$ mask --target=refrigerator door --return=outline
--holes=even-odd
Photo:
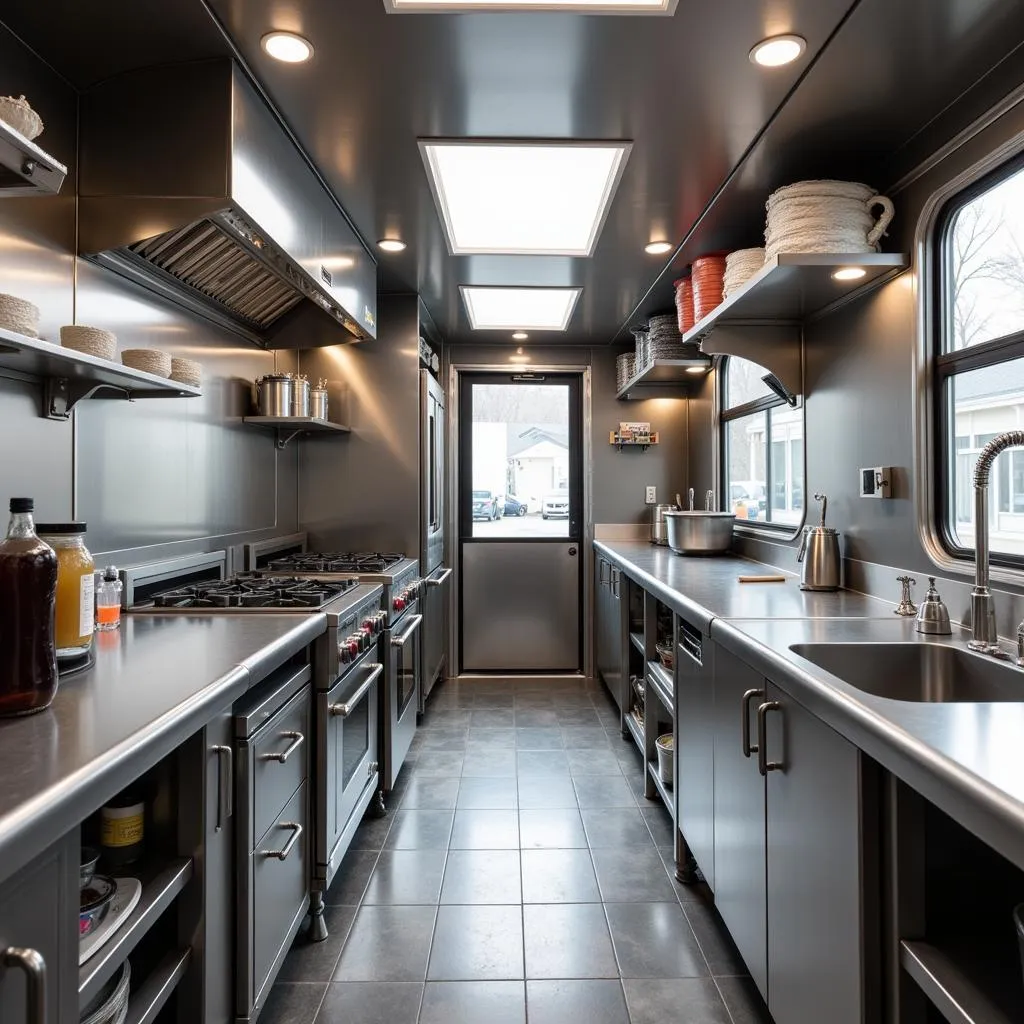
[[[449,614],[452,570],[442,564],[426,577],[423,599],[421,605],[424,617],[422,632],[422,677],[420,689],[420,712],[424,712],[427,698],[434,685],[443,675],[447,662],[447,643],[449,628]]]
[[[444,555],[445,398],[443,388],[427,370],[420,370],[420,396],[422,421],[421,438],[421,545],[420,558],[422,571],[427,575],[443,563]]]

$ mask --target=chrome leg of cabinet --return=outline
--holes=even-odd
[[[324,941],[329,937],[329,933],[324,916],[325,906],[323,892],[317,889],[311,893],[310,916],[310,923],[308,936],[310,941],[316,943]]]

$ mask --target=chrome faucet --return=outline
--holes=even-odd
[[[998,654],[999,650],[993,597],[989,590],[989,555],[988,488],[991,466],[997,456],[1008,448],[1024,446],[1024,431],[1017,430],[1000,434],[986,445],[979,456],[974,472],[975,504],[975,533],[976,565],[975,584],[971,594],[971,609],[972,639],[968,643],[969,648],[989,654]],[[1020,654],[1024,658],[1024,645]],[[1019,635],[1024,633],[1024,629],[1019,629]]]

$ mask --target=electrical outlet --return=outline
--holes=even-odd
[[[645,504],[652,505],[657,503],[657,493],[656,486],[646,486]]]
[[[876,498],[892,498],[892,467],[869,467],[860,469],[859,473],[860,479],[860,488],[859,493],[861,497]]]

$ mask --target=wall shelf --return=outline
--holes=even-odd
[[[67,168],[34,143],[26,138],[0,119],[0,197],[49,196],[59,192],[67,173]]]
[[[770,370],[796,395],[803,392],[801,349],[803,325],[822,318],[899,274],[909,266],[909,257],[898,253],[824,254],[817,253],[783,254],[775,257],[747,282],[700,321],[683,338],[683,343],[699,343],[701,351],[708,355],[734,355],[754,361]],[[863,270],[864,276],[855,282],[835,281],[832,274],[839,269],[849,267]]]
[[[26,378],[44,382],[42,416],[60,420],[67,419],[73,407],[80,401],[86,399],[117,398],[132,401],[141,399],[195,397],[201,395],[201,390],[114,362],[71,350],[55,344],[0,328],[0,370],[8,370]]]
[[[678,396],[680,385],[695,385],[711,368],[711,360],[707,355],[697,354],[693,358],[679,359],[657,359],[633,376],[617,393],[618,400],[640,400],[655,397]]]
[[[298,436],[319,433],[348,434],[352,432],[349,427],[313,417],[293,417],[249,416],[243,418],[243,422],[251,425],[274,428],[277,432],[276,447],[282,450]]]
[[[652,432],[646,440],[624,439],[615,431],[611,431],[609,437],[609,444],[615,447],[620,451],[631,448],[638,449],[646,451],[649,447],[658,445],[660,442],[659,432]]]

